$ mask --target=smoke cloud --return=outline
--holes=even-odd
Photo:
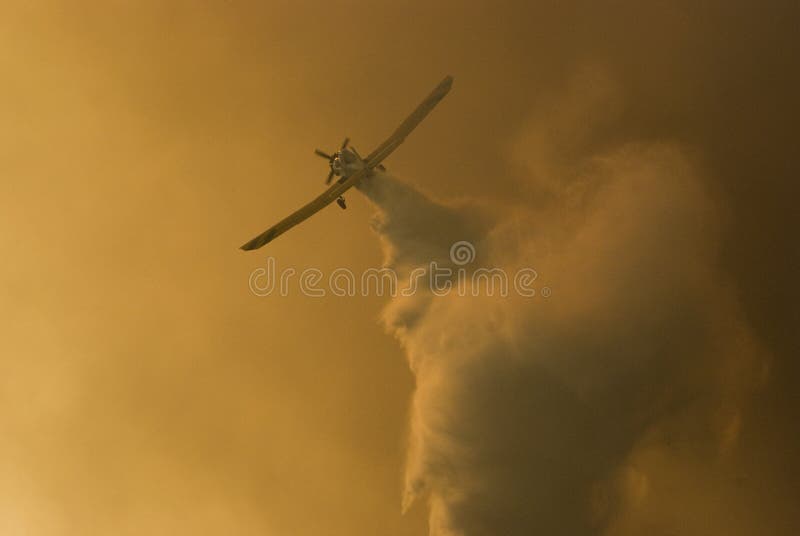
[[[382,321],[403,347],[417,382],[412,404],[403,509],[424,498],[430,505],[430,532],[433,536],[635,534],[669,534],[678,522],[683,534],[702,534],[705,526],[669,510],[677,505],[673,487],[687,484],[685,472],[723,458],[735,446],[741,423],[741,404],[766,376],[766,362],[725,275],[718,268],[718,235],[724,218],[683,147],[670,143],[627,143],[600,149],[592,146],[587,121],[603,120],[596,110],[615,97],[614,87],[592,71],[594,92],[587,96],[567,91],[565,97],[588,105],[563,107],[587,112],[569,117],[534,115],[539,125],[523,135],[511,151],[539,182],[540,200],[499,207],[468,201],[443,204],[389,175],[379,174],[359,186],[379,210],[373,225],[384,246],[386,264],[402,275],[436,262],[455,269],[448,255],[451,244],[462,239],[474,245],[478,256],[467,268],[501,267],[509,273],[524,266],[536,269],[538,286],[552,288],[552,296],[433,295],[430,291],[395,297],[385,310]]]

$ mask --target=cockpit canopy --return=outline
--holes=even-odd
[[[345,165],[343,161],[341,151],[335,154],[334,158],[331,162],[331,168],[337,176],[343,173]]]
[[[347,149],[343,149],[334,153],[334,157],[331,163],[331,167],[335,174],[342,175],[347,165],[355,162],[357,158],[354,153]]]

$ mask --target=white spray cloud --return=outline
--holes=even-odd
[[[677,146],[665,144],[629,144],[583,160],[566,182],[553,181],[553,203],[537,212],[518,206],[498,210],[472,203],[442,204],[389,176],[379,174],[359,187],[380,209],[374,226],[385,246],[386,262],[403,275],[434,260],[447,266],[450,246],[460,239],[473,243],[478,254],[471,268],[500,266],[510,273],[524,266],[538,271],[538,284],[552,289],[551,297],[432,295],[429,291],[394,298],[384,312],[384,323],[403,345],[416,378],[403,508],[422,496],[429,500],[431,535],[581,535],[621,529],[614,523],[644,501],[653,486],[643,465],[632,466],[636,453],[654,443],[667,444],[677,436],[697,445],[714,445],[723,449],[735,443],[740,401],[764,374],[759,350],[716,260],[719,214],[692,166]]]

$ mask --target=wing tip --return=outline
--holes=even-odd
[[[257,249],[263,245],[263,243],[259,243],[261,236],[251,240],[239,247],[239,249],[245,251],[249,251]]]
[[[261,248],[262,247],[273,240],[278,234],[277,230],[274,228],[269,229],[269,230],[241,246],[238,248],[245,251],[249,251]]]
[[[447,75],[440,83],[433,92],[432,96],[435,94],[437,101],[443,98],[451,90],[453,82],[453,76]]]

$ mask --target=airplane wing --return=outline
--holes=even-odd
[[[408,135],[430,112],[446,94],[450,91],[453,80],[452,76],[447,76],[442,81],[431,93],[408,117],[395,131],[389,138],[376,149],[366,157],[365,161],[368,168],[374,168],[401,144]]]
[[[346,180],[340,183],[336,183],[329,188],[318,197],[245,244],[239,249],[246,250],[252,250],[260,248],[288,230],[302,222],[334,201],[343,193],[351,187],[369,172],[369,168],[365,167],[349,176]]]
[[[451,76],[447,76],[395,131],[390,137],[364,159],[365,167],[354,173],[341,183],[336,183],[315,199],[242,246],[242,250],[252,250],[260,248],[288,230],[302,222],[334,201],[343,193],[354,185],[365,176],[401,144],[408,135],[430,112],[449,91],[453,80]]]

